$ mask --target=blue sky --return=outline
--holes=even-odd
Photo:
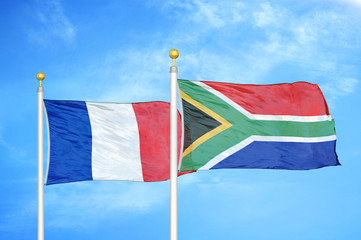
[[[136,102],[158,100],[169,101],[169,67],[172,63],[167,52],[176,47],[180,53],[177,63],[179,70],[178,77],[183,79],[265,84],[285,82],[306,81],[319,84],[328,102],[331,113],[335,119],[338,139],[337,152],[342,166],[309,171],[257,170],[224,170],[204,171],[179,177],[179,239],[250,239],[254,240],[313,239],[361,239],[361,207],[361,146],[358,138],[361,134],[359,120],[361,116],[361,69],[361,0],[251,1],[224,0],[220,1],[193,0],[147,1],[31,1],[5,1],[0,2],[0,66],[2,79],[0,85],[0,239],[36,239],[37,225],[37,88],[36,72],[43,71],[47,77],[43,83],[46,98],[117,102]],[[45,239],[169,239],[169,182],[149,183],[93,181],[49,186],[45,188]]]

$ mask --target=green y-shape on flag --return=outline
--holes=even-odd
[[[335,150],[336,138],[334,120],[329,113],[327,105],[322,93],[317,85],[305,82],[299,82],[291,84],[259,85],[247,85],[224,83],[178,80],[182,101],[184,128],[184,151],[180,171],[188,171],[225,168],[251,168],[304,170],[336,165],[340,165]]]

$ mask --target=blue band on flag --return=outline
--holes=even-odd
[[[91,126],[86,103],[82,101],[67,101],[45,100],[44,101],[48,117],[50,140],[50,155],[46,185],[78,181],[93,180],[92,175],[92,158],[92,137]]]
[[[266,142],[258,141],[252,143],[244,148],[228,157],[211,168],[211,169],[232,168],[250,168],[273,169],[307,170],[329,166],[333,166],[340,165],[335,150],[335,145],[336,141],[332,141],[312,143],[288,142]]]

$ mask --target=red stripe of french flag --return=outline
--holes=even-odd
[[[148,182],[168,180],[170,173],[169,169],[170,165],[170,104],[165,102],[152,102],[150,103],[133,103],[132,105],[136,118],[139,132],[140,154],[143,177],[144,181]],[[182,126],[180,114],[178,112],[178,160],[179,157],[181,146]]]

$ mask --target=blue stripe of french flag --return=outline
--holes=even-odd
[[[72,101],[44,100],[48,122],[49,142],[49,155],[46,181],[47,185],[70,182],[93,180],[116,180],[139,181],[161,181],[169,179],[169,103],[163,102],[153,102],[128,104],[87,102],[83,101]],[[181,124],[180,115],[178,115],[178,147],[180,151],[181,135]]]

